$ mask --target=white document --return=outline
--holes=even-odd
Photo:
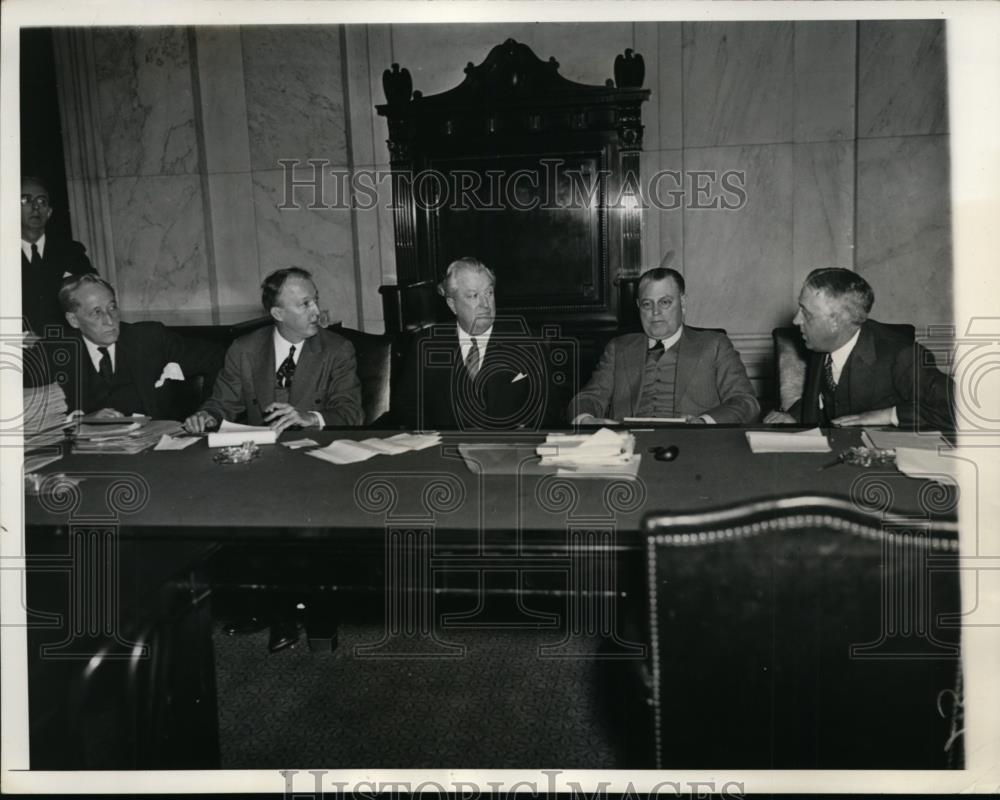
[[[308,451],[307,455],[316,457],[329,462],[340,465],[362,462],[376,455],[376,451],[370,447],[366,447],[360,442],[349,440],[336,440],[327,446],[319,449]]]
[[[265,426],[252,426],[229,422],[224,420],[221,424],[217,432],[209,433],[208,438],[208,447],[239,446],[248,441],[258,444],[275,444],[277,439],[277,432]]]
[[[870,448],[883,449],[922,449],[937,452],[938,448],[951,448],[939,433],[923,434],[912,431],[865,429],[862,433],[863,443]]]
[[[687,417],[674,417],[670,418],[652,417],[626,417],[622,420],[624,424],[659,423],[687,423]]]
[[[948,483],[956,483],[958,476],[958,467],[961,462],[957,459],[939,455],[935,452],[921,448],[907,448],[897,447],[896,452],[896,463],[897,469],[909,477]]]
[[[297,440],[282,442],[282,445],[290,449],[299,449],[307,447],[313,447],[318,446],[319,443],[309,438],[305,438]]]
[[[782,452],[799,453],[824,453],[831,452],[831,447],[826,437],[822,433],[819,428],[797,432],[769,431],[747,431],[746,436],[750,447],[753,453],[778,453]]]
[[[165,434],[161,436],[158,443],[154,446],[153,450],[182,450],[198,441],[198,437],[175,437]]]
[[[437,433],[414,434],[408,433],[401,433],[396,435],[389,437],[383,441],[403,447],[407,450],[415,451],[424,449],[441,444],[441,435]]]
[[[625,432],[618,433],[608,428],[603,428],[590,435],[574,435],[552,434],[546,437],[546,442],[537,446],[536,451],[541,458],[541,464],[574,467],[586,465],[601,466],[611,466],[629,463],[633,457],[635,439],[631,433]]]

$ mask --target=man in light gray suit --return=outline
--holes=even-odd
[[[760,408],[742,362],[727,336],[720,332],[692,328],[684,325],[685,285],[683,275],[672,269],[660,267],[648,270],[639,278],[638,303],[643,332],[619,336],[609,342],[590,381],[572,400],[567,416],[573,424],[601,424],[621,421],[625,417],[649,417],[681,419],[693,424],[743,424],[756,421]]]
[[[266,277],[262,285],[262,304],[274,321],[274,325],[260,329],[236,340],[228,350],[223,368],[216,379],[212,395],[195,414],[185,420],[185,428],[193,433],[216,428],[222,420],[244,419],[249,425],[268,425],[279,433],[292,426],[304,428],[360,425],[363,420],[360,388],[353,345],[342,337],[321,327],[317,290],[308,271],[293,267],[275,271]]]

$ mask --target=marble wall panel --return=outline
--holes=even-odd
[[[198,151],[192,90],[192,79],[187,30],[183,28],[107,28],[96,30],[94,38],[96,74],[101,130],[107,175],[118,176],[196,173],[198,169]]]
[[[947,103],[947,78],[944,22],[935,20],[898,20],[894,21],[863,21],[859,23],[858,84],[858,137],[865,137],[940,134],[948,132]]]
[[[795,302],[803,280],[813,268],[828,267],[853,268],[854,254],[854,141],[794,144],[793,191],[793,268],[790,299]]]
[[[679,194],[684,188],[683,167],[683,153],[677,149],[672,151],[644,152],[640,157],[644,199],[647,206],[643,213],[643,233],[642,270],[662,265],[672,267],[684,273],[683,233],[684,229],[684,198]],[[672,252],[667,264],[662,262]]]
[[[322,307],[329,310],[333,321],[341,321],[349,327],[356,327],[358,320],[357,288],[351,216],[349,209],[310,209],[304,205],[295,209],[281,210],[284,177],[280,170],[254,172],[253,177],[258,249],[262,275],[282,267],[299,266],[312,272],[320,294]]]
[[[787,142],[792,139],[794,115],[793,22],[714,22],[710,23],[683,23],[683,108],[684,146],[691,147]]]
[[[200,176],[183,175],[125,177],[109,179],[108,186],[116,265],[117,291],[123,312],[166,312],[158,316],[166,321],[172,320],[176,312],[196,312],[211,309],[212,301],[205,237],[205,214]]]
[[[255,232],[256,216],[254,204],[255,197],[250,172],[210,174],[206,181],[209,205],[212,209],[212,242],[217,302],[220,309],[230,312],[246,312],[245,318],[249,318],[261,311],[259,285],[262,277]]]
[[[196,29],[194,37],[198,63],[197,78],[199,86],[201,110],[202,140],[205,153],[205,167],[209,173],[248,172],[251,168],[241,34],[238,28],[205,27]]]
[[[794,31],[794,140],[799,142],[853,139],[855,120],[855,74],[857,23],[848,21],[803,22],[795,22]]]
[[[277,169],[277,159],[324,159],[333,164],[346,164],[347,140],[345,126],[340,29],[334,25],[242,27],[242,41],[251,163],[255,170]]]
[[[649,70],[650,63],[647,59],[647,77],[645,85],[652,89],[649,107],[651,114],[654,109],[657,115],[656,134],[648,130],[646,148],[679,149],[683,146],[683,67],[682,22],[663,22],[657,24],[658,43],[655,74]],[[647,108],[643,108],[644,123],[651,124],[647,120]]]
[[[856,269],[871,283],[876,295],[873,318],[889,322],[909,322],[919,325],[952,323],[952,257],[950,207],[948,136],[858,140],[857,233]]]
[[[720,206],[724,196],[739,207],[732,209],[691,208],[693,196],[689,197],[684,216],[684,272],[687,284],[687,318],[694,325],[725,328],[732,334],[769,334],[772,328],[787,320],[789,311],[788,288],[792,281],[792,242],[793,152],[791,144],[687,150],[685,154],[686,171],[738,172],[745,175],[745,202],[741,205],[735,193],[718,194]],[[711,204],[702,197],[697,199],[698,206]]]

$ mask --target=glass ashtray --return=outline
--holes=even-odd
[[[848,448],[838,455],[837,462],[861,467],[884,466],[896,466],[896,451],[892,449],[881,449],[862,446],[855,446]]]
[[[220,448],[219,452],[213,457],[213,461],[217,463],[228,464],[236,464],[247,463],[255,458],[259,455],[259,446],[250,440],[238,446],[232,446]]]

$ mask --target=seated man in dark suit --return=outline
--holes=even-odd
[[[759,413],[759,405],[741,360],[727,336],[720,332],[694,329],[684,325],[685,299],[685,279],[673,269],[660,267],[648,270],[640,277],[637,300],[643,332],[619,336],[609,342],[591,379],[571,402],[567,416],[573,424],[595,424],[620,422],[624,417],[684,418],[690,424],[752,423]]]
[[[212,395],[197,412],[184,420],[188,431],[198,432],[217,427],[223,419],[233,421],[243,418],[251,425],[268,425],[279,433],[289,427],[315,428],[360,425],[363,420],[360,385],[353,346],[341,336],[320,327],[318,293],[309,271],[293,267],[276,271],[267,276],[262,285],[262,304],[274,321],[274,325],[259,329],[236,340],[227,351],[223,368],[216,379]]]
[[[221,362],[221,349],[211,344],[181,337],[157,322],[124,323],[120,321],[116,295],[111,285],[97,275],[86,274],[67,279],[57,295],[67,322],[79,335],[64,342],[74,351],[70,359],[70,378],[65,386],[68,408],[86,413],[99,412],[103,417],[137,413],[160,419],[175,418],[179,415],[172,406],[171,381],[187,379],[196,375],[213,377]]]
[[[952,430],[954,426],[950,397],[950,379],[936,368],[932,354],[910,338],[868,317],[874,302],[874,291],[862,277],[846,268],[816,269],[808,275],[800,293],[798,310],[793,320],[802,333],[805,344],[811,352],[808,360],[803,397],[786,412],[773,411],[764,418],[767,423],[802,423],[810,425],[916,427],[939,430]]]
[[[416,338],[403,365],[399,387],[393,400],[393,417],[399,425],[414,429],[465,430],[496,430],[537,429],[543,422],[547,397],[541,344],[530,336],[520,320],[497,320],[494,294],[495,274],[477,258],[465,257],[451,263],[438,289],[456,318],[456,324],[436,326]]]
[[[27,329],[40,338],[49,327],[64,328],[66,323],[58,298],[59,291],[65,278],[95,272],[82,245],[78,242],[47,235],[46,227],[53,214],[49,193],[41,179],[27,176],[21,180],[21,249],[22,311]]]

